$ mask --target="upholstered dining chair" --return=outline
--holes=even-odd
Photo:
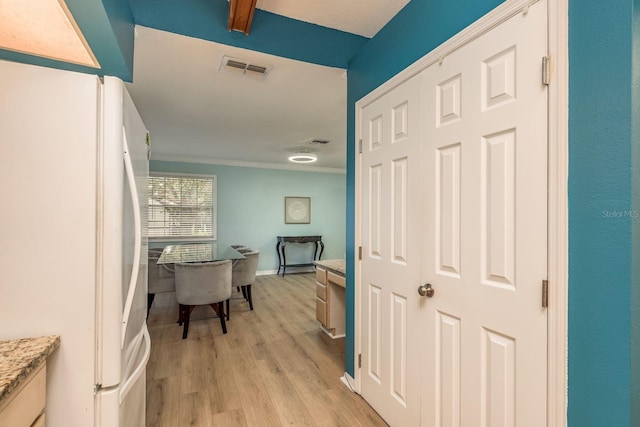
[[[148,260],[148,298],[147,317],[148,317],[152,304],[157,293],[170,292],[175,292],[175,276],[173,264],[164,264],[158,265],[157,262],[161,254],[156,251],[155,252],[150,250]]]
[[[247,246],[239,245],[233,245],[230,247],[234,247],[235,250],[241,254],[243,254],[254,251],[255,250]],[[237,292],[240,292],[241,290],[240,286],[235,286]],[[227,319],[229,319],[229,311],[227,306]],[[243,291],[243,298],[244,296],[244,289]],[[235,263],[237,260],[232,261]]]
[[[243,296],[249,303],[250,310],[254,310],[251,289],[251,285],[255,280],[260,251],[256,250],[253,250],[248,252],[244,252],[245,259],[234,260],[232,267],[232,286],[241,289]],[[227,320],[230,317],[229,302],[227,302]]]
[[[231,260],[197,263],[175,263],[176,298],[180,308],[179,324],[184,324],[182,339],[187,339],[191,311],[198,305],[210,305],[219,315],[223,332],[227,333],[224,310],[224,301],[228,301],[231,295],[232,271],[232,265]]]

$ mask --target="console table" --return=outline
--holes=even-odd
[[[282,268],[282,275],[284,278],[286,267],[293,267],[314,266],[314,261],[320,260],[325,246],[321,240],[321,236],[277,236],[277,241],[276,248],[278,256],[279,265],[277,274],[279,274]],[[285,248],[287,243],[313,243],[314,245],[313,259],[307,263],[291,264],[287,264],[286,259]]]

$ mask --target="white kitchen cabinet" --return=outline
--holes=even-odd
[[[22,382],[21,386],[12,393],[7,400],[0,405],[0,426],[24,427],[37,426],[44,426],[44,411],[46,400],[46,362],[44,362]]]

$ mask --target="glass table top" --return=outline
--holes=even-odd
[[[243,255],[225,243],[217,242],[212,242],[208,243],[197,243],[166,245],[156,264],[186,263],[191,262],[205,262],[225,260],[246,259]]]

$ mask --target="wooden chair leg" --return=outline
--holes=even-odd
[[[248,298],[247,297],[250,306],[250,310],[254,311],[252,310],[254,309],[253,306],[252,295],[251,288],[251,284],[250,284],[246,286],[247,290],[246,291]]]
[[[179,304],[179,308],[178,319],[177,324],[182,325],[184,321],[186,311],[187,313],[187,310],[189,314],[194,310],[196,306],[184,305]]]
[[[182,339],[186,339],[188,335],[188,331],[190,318],[190,314],[192,310],[191,306],[184,305],[180,305],[182,313],[182,319],[184,323],[183,334]]]
[[[225,321],[224,306],[224,302],[219,302],[218,304],[219,312],[219,316],[221,321],[222,331],[223,329],[223,334],[227,334],[227,330]]]
[[[242,294],[246,301],[247,298],[246,287],[247,286],[243,285],[241,287]]]
[[[179,304],[178,322],[178,325],[182,326],[184,317],[184,309],[182,304]]]

